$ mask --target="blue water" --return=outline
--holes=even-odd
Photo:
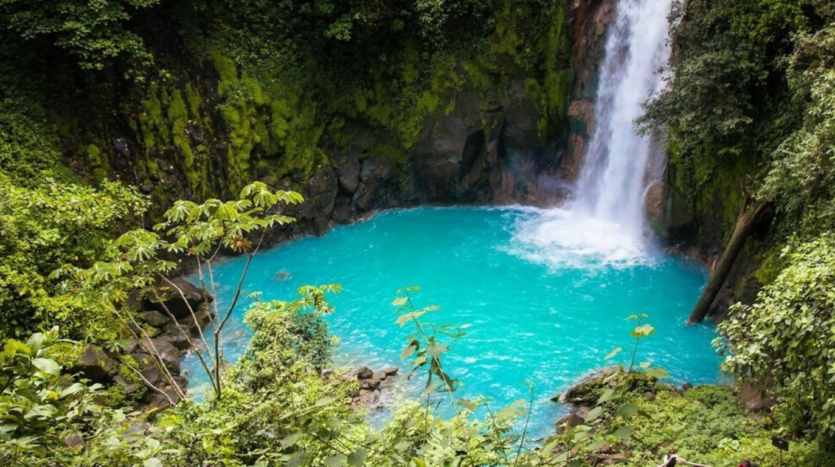
[[[709,344],[715,333],[711,326],[686,326],[685,320],[706,281],[706,271],[696,263],[628,242],[607,241],[618,236],[617,225],[607,230],[564,212],[511,208],[424,208],[381,213],[366,221],[334,229],[323,237],[309,237],[284,244],[254,257],[243,294],[260,291],[263,299],[293,299],[300,285],[338,283],[345,291],[330,298],[337,311],[328,318],[331,331],[340,338],[337,365],[404,366],[398,359],[410,329],[398,327],[392,301],[401,286],[421,286],[414,298],[418,306],[438,305],[442,310],[430,318],[438,323],[471,324],[466,337],[456,343],[445,358],[448,372],[464,383],[457,396],[470,398],[480,395],[490,398],[498,408],[528,396],[526,380],[534,384],[535,402],[531,423],[536,434],[547,434],[566,409],[548,400],[585,374],[608,363],[603,358],[615,347],[631,348],[630,330],[636,325],[624,319],[632,313],[646,313],[657,334],[645,340],[639,350],[638,361],[650,361],[668,371],[675,382],[714,383],[720,379],[719,358]],[[230,259],[215,267],[219,301],[228,300],[244,264],[242,259]],[[243,351],[249,336],[240,321],[246,302],[238,306],[228,334],[227,359],[234,362]],[[192,371],[192,384],[199,392],[201,370],[194,358],[187,358],[183,367]],[[627,351],[614,360],[628,363]],[[289,278],[277,278],[278,271],[287,271]]]

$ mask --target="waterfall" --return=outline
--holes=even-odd
[[[653,261],[645,229],[644,196],[663,159],[663,155],[649,137],[637,134],[635,120],[643,114],[642,104],[661,89],[664,83],[660,70],[669,59],[668,20],[672,0],[618,0],[616,20],[608,26],[604,60],[601,67],[596,98],[594,127],[577,183],[574,199],[562,209],[539,211],[517,225],[511,250],[534,261],[544,262],[555,267],[588,267],[593,264],[626,265]]]
[[[644,235],[644,196],[653,162],[661,155],[649,138],[636,133],[634,122],[643,113],[642,104],[663,86],[662,76],[657,72],[667,61],[669,56],[667,19],[671,6],[671,0],[619,0],[616,22],[610,26],[606,44],[605,59],[602,65],[596,102],[594,129],[578,182],[573,209],[587,216],[616,224],[621,227],[626,235]]]

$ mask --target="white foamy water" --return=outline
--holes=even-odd
[[[551,209],[532,212],[531,216],[518,220],[514,228],[511,252],[534,262],[546,264],[555,269],[574,268],[588,269],[603,266],[627,267],[652,263],[655,258],[651,245],[643,237],[628,235],[624,235],[624,230],[618,225],[605,220],[588,217],[575,210]]]
[[[514,240],[515,247],[529,258],[557,266],[588,262],[626,265],[651,261],[649,236],[645,224],[644,199],[648,186],[659,177],[663,155],[649,137],[637,134],[635,122],[643,113],[642,104],[661,89],[664,82],[660,70],[669,58],[667,17],[673,0],[620,0],[617,6],[617,19],[609,27],[604,61],[601,69],[596,101],[594,128],[575,191],[575,198],[562,210],[545,211],[539,217],[519,222]]]

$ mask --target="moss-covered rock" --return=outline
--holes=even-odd
[[[622,367],[610,367],[595,371],[581,378],[578,383],[556,398],[561,403],[568,403],[591,406],[595,405],[606,390],[618,388],[625,394],[643,394],[654,389],[657,379],[642,372],[626,372]]]

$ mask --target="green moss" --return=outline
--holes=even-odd
[[[774,281],[787,264],[786,260],[782,254],[785,248],[784,244],[780,243],[772,246],[761,255],[762,263],[755,273],[755,277],[761,285],[767,285]]]
[[[186,97],[187,99],[189,112],[192,119],[199,119],[201,115],[199,110],[200,106],[200,96],[192,85],[191,83],[186,83]]]
[[[94,180],[99,183],[107,179],[107,177],[110,171],[110,164],[106,153],[102,153],[97,146],[91,144],[87,148],[87,161],[89,165],[91,174]]]
[[[672,451],[691,462],[720,466],[734,466],[747,458],[757,467],[800,466],[809,467],[830,465],[815,443],[793,441],[791,450],[782,456],[771,445],[771,436],[782,434],[776,430],[770,418],[753,416],[743,411],[736,396],[731,388],[723,386],[698,386],[681,395],[674,390],[660,390],[652,401],[639,396],[636,402],[647,417],[636,417],[629,421],[636,429],[628,447],[628,466],[656,465],[663,455]]]
[[[162,103],[159,97],[159,84],[155,82],[151,84],[149,92],[149,98],[142,101],[142,105],[144,112],[139,118],[146,149],[151,149],[156,146],[157,140],[156,136],[158,135],[161,143],[166,144],[171,144],[171,138],[170,132],[163,118]]]
[[[409,155],[408,151],[400,145],[394,144],[380,144],[372,149],[371,153],[374,158],[384,160],[392,163],[397,166],[402,166],[408,161]]]

